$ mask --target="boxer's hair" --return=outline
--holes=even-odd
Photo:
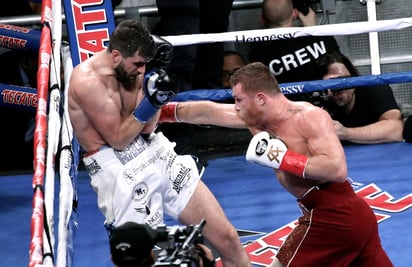
[[[113,32],[110,37],[110,42],[108,48],[109,51],[118,50],[123,57],[129,57],[134,55],[138,50],[141,57],[147,59],[152,59],[156,54],[156,46],[152,36],[148,30],[144,26],[144,25],[134,20],[125,20],[120,22],[116,28]]]
[[[254,62],[246,65],[237,70],[231,77],[230,81],[232,87],[238,84],[242,84],[242,87],[245,92],[255,93],[259,91],[262,91],[266,93],[273,94],[281,93],[278,82],[275,77],[271,73],[267,66],[260,62]]]

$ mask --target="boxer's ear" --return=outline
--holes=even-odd
[[[261,106],[265,104],[266,100],[266,96],[262,93],[257,93],[256,96],[257,104]]]
[[[120,51],[113,49],[115,50],[112,50],[111,54],[114,65],[117,66],[122,60],[122,56],[120,52]]]

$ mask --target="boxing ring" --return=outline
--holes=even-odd
[[[242,241],[257,266],[264,266],[269,260],[284,237],[290,230],[299,214],[295,200],[279,186],[271,170],[245,162],[244,155],[239,155],[210,160],[203,179],[214,193],[223,207],[228,217],[239,231]],[[412,244],[412,236],[409,227],[412,217],[412,192],[410,168],[412,144],[404,143],[345,147],[348,164],[349,175],[359,186],[354,189],[370,203],[379,221],[379,230],[383,245],[396,267],[407,267],[412,265],[412,258],[409,251]],[[27,266],[27,250],[30,239],[30,231],[28,226],[31,216],[31,201],[32,189],[27,184],[32,175],[1,176],[2,185],[0,189],[0,216],[3,226],[0,237],[3,242],[0,258],[5,266]],[[107,237],[102,223],[104,219],[97,207],[95,194],[89,186],[89,179],[85,171],[80,171],[78,176],[79,214],[79,226],[74,239],[75,247],[74,266],[79,267],[111,267]],[[173,226],[174,221],[169,219],[165,221]]]
[[[104,47],[110,29],[114,24],[113,17],[101,25],[92,25],[69,33],[70,43],[61,42],[61,19],[57,19],[62,13],[59,1],[43,1],[42,31],[29,32],[34,44],[25,43],[29,49],[39,50],[39,64],[37,94],[30,88],[23,88],[10,85],[0,85],[0,91],[3,97],[0,104],[26,109],[36,112],[34,175],[5,175],[1,177],[2,185],[0,195],[2,212],[0,217],[7,230],[0,233],[5,245],[0,253],[2,262],[8,266],[111,266],[107,235],[103,226],[104,219],[97,207],[95,194],[90,187],[87,173],[79,168],[79,148],[74,138],[67,112],[66,94],[71,68]],[[217,197],[229,218],[238,230],[247,251],[256,267],[269,264],[285,237],[293,228],[299,212],[294,199],[279,186],[271,170],[245,162],[244,155],[227,156],[210,160],[203,179]],[[406,224],[411,221],[412,193],[411,179],[412,144],[402,142],[390,144],[370,145],[356,145],[345,147],[350,177],[355,181],[355,189],[370,205],[375,212],[383,244],[395,266],[412,266],[412,259],[408,253],[412,240]],[[309,35],[345,35],[396,30],[412,27],[412,18],[398,19],[297,28],[276,29],[182,36],[163,36],[175,46],[219,41],[230,42],[240,42],[254,37],[256,42],[266,36],[287,36],[291,38]],[[391,84],[412,82],[412,72],[394,72],[328,80],[281,84],[283,93],[305,93],[328,89],[334,89],[387,83]],[[231,98],[231,90],[217,89],[188,91],[178,94],[176,101],[207,99],[216,100]],[[71,12],[66,12],[69,28],[76,23],[76,14],[86,9],[79,1]],[[83,39],[88,30],[101,33],[92,45]],[[102,9],[87,7],[88,12],[111,14],[111,9],[105,0],[106,6]],[[11,37],[22,33],[22,28],[2,27]],[[17,96],[28,95],[32,98],[29,102],[16,101]],[[60,73],[61,63],[64,70],[65,89],[62,88]],[[178,223],[168,218],[166,222],[171,225]],[[26,182],[32,178],[32,188]],[[87,48],[80,45],[89,44]]]

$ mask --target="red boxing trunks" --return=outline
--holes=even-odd
[[[326,183],[313,188],[298,202],[306,212],[298,220],[298,225],[289,235],[278,252],[277,257],[283,265],[291,267],[348,266],[355,267],[359,266],[389,267],[393,265],[381,245],[376,218],[372,210],[364,200],[356,195],[349,182],[340,183]]]

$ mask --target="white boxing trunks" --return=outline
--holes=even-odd
[[[154,133],[146,140],[140,136],[125,149],[120,152],[106,145],[92,155],[84,157],[83,161],[91,179],[91,186],[97,195],[99,208],[106,218],[106,224],[115,227],[129,221],[144,223],[155,226],[163,223],[163,211],[175,219],[177,219],[191,197],[201,177],[198,167],[191,155],[177,155],[174,150],[175,143],[170,141],[161,133]]]

